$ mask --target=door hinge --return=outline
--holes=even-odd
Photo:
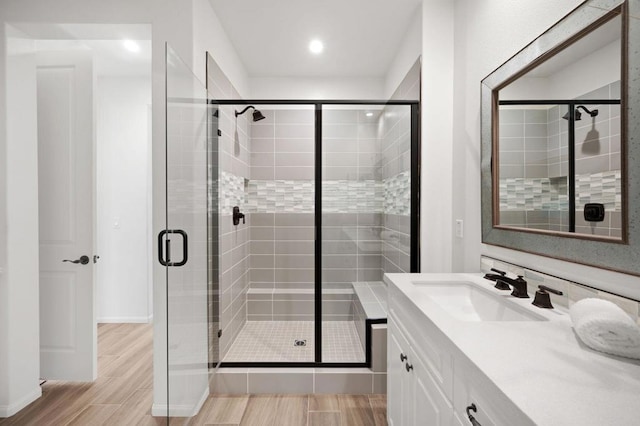
[[[222,334],[222,329],[219,329],[217,334],[218,338],[221,338]]]

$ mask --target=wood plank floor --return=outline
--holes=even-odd
[[[98,379],[92,383],[60,382],[47,382],[42,386],[43,396],[12,417],[0,420],[0,426],[11,425],[153,425],[158,426],[167,424],[167,419],[151,416],[152,394],[152,324],[100,324],[98,328]],[[248,426],[386,426],[386,395],[214,395],[207,400],[197,416],[192,418],[172,418],[169,425]]]

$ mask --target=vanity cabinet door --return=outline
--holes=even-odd
[[[388,323],[388,337],[387,405],[388,420],[389,426],[421,426],[426,424],[436,426],[450,426],[454,412],[452,407],[425,365],[418,357],[409,342],[398,328],[394,320],[390,317]]]
[[[387,364],[387,414],[389,426],[403,426],[407,424],[408,418],[412,409],[410,405],[410,398],[411,376],[406,373],[405,368],[404,357],[408,355],[409,345],[399,331],[394,321],[390,317],[388,323]]]
[[[411,351],[408,365],[412,367],[410,371],[413,377],[413,413],[411,421],[407,425],[416,426],[428,424],[435,426],[448,426],[452,424],[453,412],[453,408],[423,363]]]

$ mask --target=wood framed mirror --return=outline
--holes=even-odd
[[[615,1],[587,0],[482,80],[482,230],[485,243],[624,272],[640,275],[637,213],[640,208],[638,193],[640,163],[632,161],[638,158],[639,128],[637,116],[640,108],[639,81],[628,76],[639,75],[639,0]]]

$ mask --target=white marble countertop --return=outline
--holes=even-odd
[[[504,292],[493,288],[494,283],[482,278],[482,274],[385,274],[385,282],[396,287],[432,322],[450,339],[452,343],[537,425],[592,425],[605,426],[640,425],[640,361],[613,356],[594,351],[583,345],[574,333],[568,312],[560,308],[549,310],[531,306],[532,299],[517,299]],[[452,282],[470,282],[508,299],[507,303],[514,303],[545,317],[549,321],[477,322],[456,320],[415,285],[413,281]]]

